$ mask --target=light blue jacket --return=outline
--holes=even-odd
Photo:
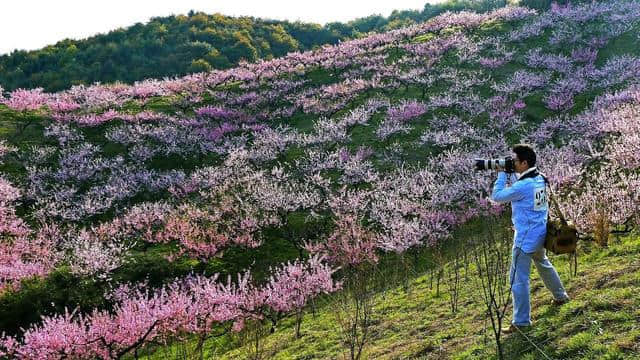
[[[512,208],[512,222],[515,228],[514,243],[514,247],[520,247],[524,253],[528,253],[536,251],[543,246],[546,234],[547,219],[548,213],[548,197],[544,179],[540,175],[513,182],[511,186],[505,187],[507,180],[507,174],[504,172],[499,172],[498,177],[494,185],[493,191],[491,196],[494,201],[502,203],[511,202]],[[535,166],[520,175],[517,178],[535,169]],[[512,181],[517,177],[513,176]]]

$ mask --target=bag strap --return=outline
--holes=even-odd
[[[526,178],[532,178],[540,175],[543,179],[545,183],[545,186],[548,186],[550,194],[549,198],[561,221],[565,225],[567,225],[567,221],[562,213],[553,193],[552,187],[549,181],[545,175],[541,173],[536,169],[535,170],[525,174],[518,179],[517,182]]]
[[[552,187],[550,183],[547,178],[542,174],[538,174],[542,176],[544,180],[546,185],[548,185],[548,186],[550,193],[550,197],[549,195],[550,200],[556,211],[561,221],[564,225],[567,225],[567,222],[556,200],[556,197],[552,189]]]

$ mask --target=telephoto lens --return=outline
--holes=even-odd
[[[503,170],[508,173],[512,173],[515,172],[514,163],[512,157],[506,157],[502,159],[474,159],[475,167],[476,170]]]

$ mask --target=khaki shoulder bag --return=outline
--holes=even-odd
[[[560,254],[575,253],[578,240],[578,232],[575,226],[567,222],[562,213],[557,203],[547,179],[543,176],[547,185],[549,185],[550,199],[558,215],[559,219],[554,221],[548,217],[547,222],[547,232],[544,245],[547,250],[555,254]]]

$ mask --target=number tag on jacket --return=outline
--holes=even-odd
[[[542,188],[536,189],[534,195],[534,210],[536,211],[540,211],[547,210],[548,206],[547,194],[546,193],[546,188]]]

